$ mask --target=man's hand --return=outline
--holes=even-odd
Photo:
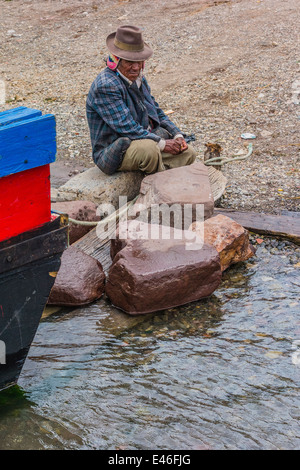
[[[177,137],[176,140],[180,142],[181,148],[181,152],[185,151],[188,147],[188,146],[186,142],[183,137]]]
[[[175,155],[179,154],[183,151],[187,149],[188,147],[184,139],[182,138],[178,138],[176,139],[172,139],[166,140],[166,144],[164,150],[162,150],[166,153],[169,153]]]

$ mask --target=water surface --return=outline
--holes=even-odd
[[[120,312],[103,299],[90,306],[73,310],[62,310],[47,317],[41,323],[20,378],[18,387],[0,394],[0,449],[7,449],[234,449],[300,449],[299,412],[300,335],[299,298],[299,249],[292,244],[280,245],[267,239],[257,250],[257,256],[226,271],[221,285],[210,298],[184,306],[145,316],[132,317]]]

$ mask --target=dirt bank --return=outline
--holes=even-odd
[[[61,181],[71,176],[74,171],[93,165],[85,113],[85,98],[91,83],[103,66],[106,53],[105,38],[121,24],[136,24],[143,28],[146,40],[154,48],[154,56],[147,62],[146,74],[154,95],[165,110],[173,109],[172,118],[183,131],[196,136],[195,147],[202,158],[206,142],[218,142],[223,146],[223,156],[246,153],[248,144],[239,137],[246,131],[256,135],[253,153],[249,159],[224,166],[223,170],[228,178],[228,186],[221,205],[227,207],[278,213],[283,209],[299,211],[300,85],[299,36],[300,4],[298,0],[237,0],[228,1],[130,0],[126,1],[106,0],[2,1],[0,2],[1,14],[0,40],[1,62],[0,80],[5,83],[6,102],[0,106],[0,111],[20,105],[41,109],[45,113],[54,113],[57,120],[58,163],[53,168],[53,181]]]

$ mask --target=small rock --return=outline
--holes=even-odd
[[[104,292],[105,286],[105,275],[102,266],[98,261],[74,247],[71,246],[64,251],[61,260],[61,265],[59,270],[49,297],[48,304],[50,305],[79,306],[88,304],[100,298]]]
[[[8,36],[13,37],[21,37],[22,35],[23,34],[18,34],[14,31],[16,30],[8,30],[7,33]]]
[[[60,213],[68,214],[69,217],[75,220],[87,222],[92,222],[99,221],[100,217],[96,215],[97,205],[89,201],[80,201],[74,201],[56,202],[52,203],[51,208],[53,211],[57,211]],[[94,228],[94,225],[90,225],[90,226],[77,224],[70,221],[69,224],[69,243],[72,244]]]
[[[198,222],[192,224],[190,230],[194,231],[199,233],[199,237],[204,232],[204,242],[213,245],[219,253],[220,257],[222,272],[232,264],[246,260],[253,256],[255,252],[253,247],[249,242],[249,238],[248,231],[239,224],[228,217],[220,214],[205,221],[204,223]]]
[[[260,137],[270,137],[274,134],[271,132],[266,130],[262,130],[264,131],[261,131],[260,135],[262,136]]]

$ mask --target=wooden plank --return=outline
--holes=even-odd
[[[300,218],[294,214],[298,214],[296,211],[292,216],[290,212],[288,215],[276,215],[261,213],[237,211],[220,208],[215,208],[213,215],[222,214],[231,218],[251,232],[262,234],[265,234],[281,238],[285,238],[290,240],[297,244],[300,244]]]
[[[55,117],[49,114],[48,115],[40,116],[11,123],[0,127],[0,177],[2,177],[19,172],[34,168],[54,162],[56,154],[56,128]]]
[[[68,238],[67,231],[67,227],[62,227],[58,229],[44,234],[5,248],[0,251],[0,274],[4,273],[16,268],[24,266],[35,261],[61,253],[67,248]]]
[[[295,212],[286,210],[282,210],[280,215],[289,216],[293,218],[300,218],[300,212]]]
[[[115,232],[120,216],[125,215],[125,214],[134,201],[132,201],[123,206],[108,217],[99,223],[102,225],[101,230],[99,224],[97,233],[97,226],[73,244],[79,249],[99,261],[101,264],[105,273],[107,273],[112,263],[110,252],[111,238],[115,236]],[[109,224],[104,222],[109,221]],[[100,232],[101,238],[99,235]]]
[[[64,226],[68,226],[68,218],[66,215],[62,215],[53,217],[52,212],[50,221],[36,227],[31,230],[21,233],[16,236],[10,238],[0,242],[0,250],[7,247],[11,246],[15,244],[18,244],[29,239],[45,234],[60,228]]]
[[[101,264],[105,273],[107,273],[112,262],[110,255],[110,236],[114,231],[114,229],[109,230],[106,235],[108,235],[103,239],[99,238],[97,234],[96,228],[94,228],[83,237],[79,240],[73,244],[77,248],[99,261]]]
[[[7,239],[32,229],[38,226],[50,221],[51,215],[50,186],[50,169],[49,165],[45,165],[30,170],[10,175],[0,179],[0,241]]]
[[[16,112],[20,112],[21,110],[28,109],[24,106],[19,106],[21,107],[12,108],[1,112],[0,115],[1,116],[5,116],[12,113]]]
[[[42,115],[42,112],[38,110],[25,107],[18,107],[0,113],[0,127],[5,126],[6,126],[15,122],[27,120],[27,119],[37,117]]]

